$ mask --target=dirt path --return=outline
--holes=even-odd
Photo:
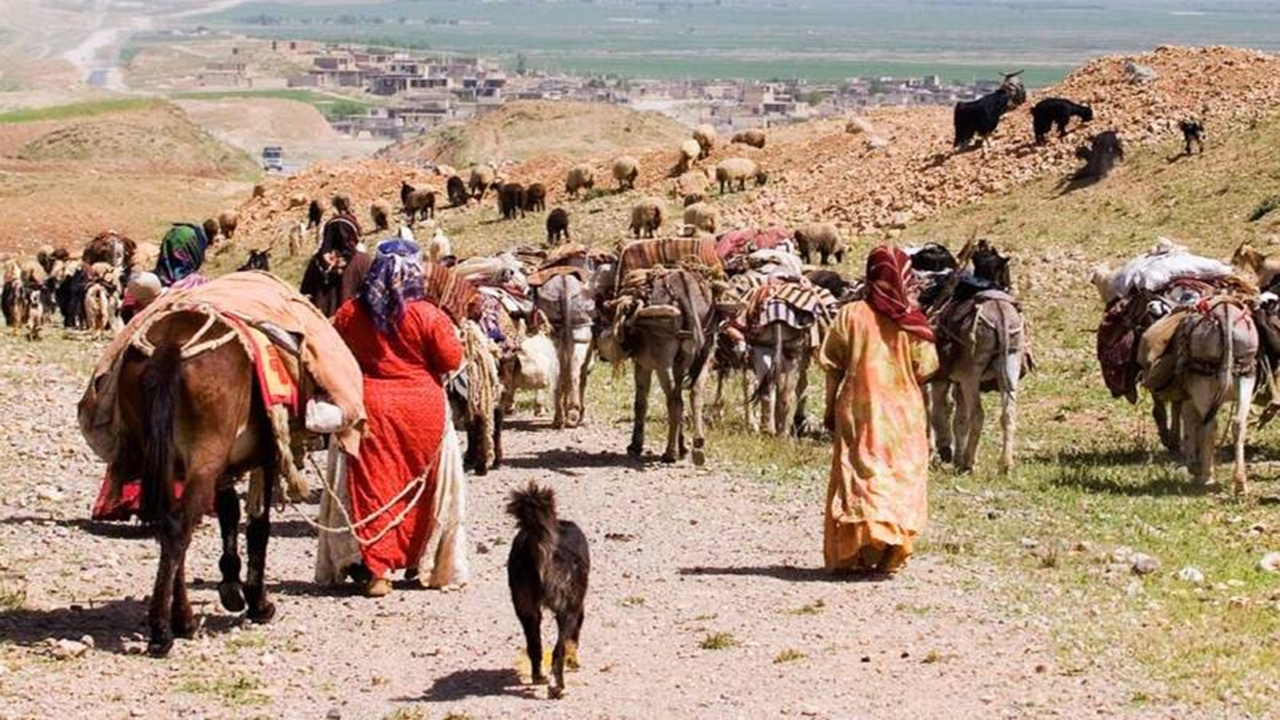
[[[216,606],[216,531],[210,521],[199,532],[187,566],[197,610],[206,620],[202,638],[179,644],[166,662],[129,654],[144,636],[144,598],[155,573],[156,545],[133,528],[85,522],[101,468],[83,447],[73,417],[82,379],[0,339],[0,397],[6,417],[0,460],[9,471],[0,505],[0,588],[27,590],[24,608],[0,614],[0,717],[343,717],[503,717],[1035,717],[1127,713],[1127,694],[1105,679],[1070,675],[1059,667],[1044,630],[1033,620],[1012,620],[989,591],[999,579],[951,565],[938,555],[922,555],[901,578],[883,584],[833,580],[821,570],[821,488],[777,489],[720,472],[631,464],[622,455],[623,427],[598,419],[592,428],[560,433],[522,421],[509,436],[510,468],[470,484],[473,582],[454,593],[402,589],[376,602],[311,583],[315,541],[308,529],[288,516],[274,527],[267,574],[280,613],[272,626],[243,626]],[[590,539],[594,566],[581,654],[584,668],[569,678],[569,695],[558,703],[520,682],[516,671],[522,639],[507,596],[504,565],[512,524],[500,513],[506,491],[532,478],[556,486],[563,516],[579,521]],[[79,658],[54,660],[46,639],[88,636],[95,646]],[[713,633],[729,633],[736,644],[720,650],[699,646]],[[788,650],[804,656],[779,663]]]

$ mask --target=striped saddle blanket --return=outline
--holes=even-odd
[[[661,266],[674,267],[690,261],[713,269],[722,267],[720,259],[716,252],[716,241],[712,239],[674,238],[640,240],[628,243],[623,249],[620,256],[618,277],[625,279],[630,272]]]
[[[424,266],[424,296],[446,312],[456,325],[469,318],[475,319],[479,312],[479,296],[475,285],[463,277],[451,267],[436,263],[430,263]]]

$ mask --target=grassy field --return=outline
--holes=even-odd
[[[261,90],[231,91],[225,90],[180,92],[171,94],[167,97],[174,100],[202,100],[213,101],[227,99],[252,99],[257,98],[290,100],[310,104],[328,118],[345,116],[362,113],[369,109],[372,105],[357,100],[300,89],[280,89],[276,90]]]
[[[811,0],[799,5],[775,2],[575,3],[510,0],[463,4],[446,0],[401,0],[371,3],[309,3],[251,2],[205,18],[210,23],[257,35],[382,44],[499,56],[511,61],[524,54],[535,65],[648,77],[808,77],[814,80],[882,73],[935,74],[962,81],[1018,67],[1063,68],[1097,55],[1145,50],[1162,43],[1195,45],[1219,43],[1274,49],[1277,18],[1269,8],[1238,5],[1197,14],[1178,14],[1174,3],[1136,0],[1093,4],[892,2],[881,0],[851,4],[837,0]],[[1051,79],[1052,69],[1027,80]]]
[[[11,124],[32,122],[66,120],[96,117],[113,113],[153,108],[159,106],[164,101],[149,99],[120,99],[116,100],[103,100],[16,110],[0,113],[0,124]]]

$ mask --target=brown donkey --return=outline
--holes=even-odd
[[[254,622],[270,622],[275,610],[264,588],[264,565],[270,526],[269,511],[279,466],[269,419],[257,388],[251,361],[240,341],[202,343],[202,338],[225,338],[233,329],[206,316],[198,312],[177,312],[154,323],[145,338],[154,349],[149,357],[134,346],[125,353],[119,373],[117,401],[123,432],[113,468],[116,477],[138,477],[142,484],[141,518],[155,530],[162,554],[148,613],[150,632],[149,653],[160,658],[170,651],[175,636],[189,638],[197,629],[183,579],[186,552],[200,518],[216,502],[223,544],[219,593],[222,606],[234,613],[247,608],[247,617]],[[240,580],[240,561],[236,545],[240,510],[234,480],[250,470],[261,470],[265,481],[260,516],[251,516],[247,525],[248,573],[243,587]],[[175,498],[175,481],[182,479],[181,498]],[[196,342],[208,349],[183,352]]]

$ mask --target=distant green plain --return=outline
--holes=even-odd
[[[999,72],[1026,69],[1028,85],[1049,84],[1086,59],[1104,54],[1145,52],[1160,44],[1200,45],[1226,44],[1270,50],[1280,49],[1280,9],[1249,4],[1215,5],[1213,10],[1188,13],[1163,0],[1111,0],[1105,3],[943,3],[932,0],[867,1],[807,0],[800,2],[546,2],[539,0],[460,2],[453,0],[397,0],[390,2],[309,5],[305,3],[252,2],[203,18],[206,23],[251,35],[393,46],[497,57],[513,68],[522,56],[527,66],[599,74],[660,78],[801,78],[823,82],[859,76],[938,76],[961,81],[996,77]]]

